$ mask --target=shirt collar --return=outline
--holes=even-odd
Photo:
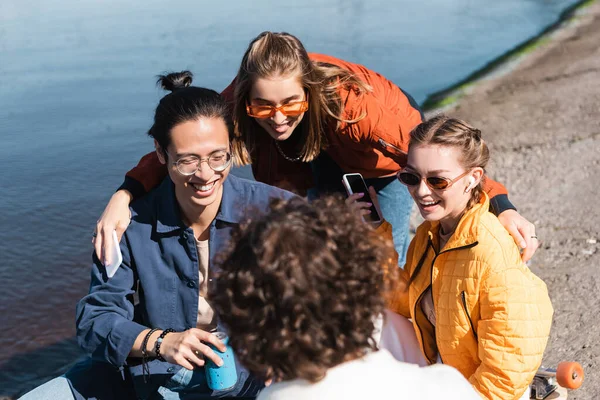
[[[157,216],[156,233],[169,233],[177,230],[186,229],[186,227],[182,220],[175,195],[174,184],[168,175],[157,189],[156,216]],[[219,210],[215,219],[224,222],[237,224],[241,222],[245,216],[247,193],[247,189],[237,177],[230,174],[223,184],[223,194]]]
[[[243,184],[243,180],[235,176],[230,173],[225,181],[223,185],[223,194],[220,207],[216,219],[222,221],[230,223],[239,224],[245,219],[248,208],[249,190],[249,186]]]

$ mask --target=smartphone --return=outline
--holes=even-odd
[[[345,187],[348,194],[349,195],[356,193],[364,193],[364,196],[358,201],[365,202],[369,202],[372,204],[370,208],[370,214],[363,215],[363,219],[367,222],[378,223],[382,221],[382,217],[375,206],[368,189],[362,176],[360,173],[351,173],[349,174],[343,174],[343,183]]]
[[[113,231],[111,248],[112,252],[111,260],[108,260],[108,264],[105,266],[108,278],[111,278],[116,272],[118,268],[122,262],[122,255],[120,249],[119,240],[118,242],[116,231]]]

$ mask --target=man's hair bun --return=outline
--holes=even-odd
[[[185,88],[189,87],[192,83],[193,78],[193,74],[189,71],[184,71],[180,72],[176,72],[170,73],[166,75],[158,75],[157,85],[158,85],[165,90],[172,92]]]

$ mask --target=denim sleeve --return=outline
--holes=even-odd
[[[133,297],[137,278],[131,266],[130,252],[124,243],[126,239],[126,234],[121,241],[121,250],[123,257],[123,262],[112,277],[108,278],[104,267],[94,254],[89,294],[80,300],[76,308],[76,323],[77,339],[81,348],[95,360],[106,362],[118,367],[124,365],[137,337],[146,327],[133,321],[134,312]]]

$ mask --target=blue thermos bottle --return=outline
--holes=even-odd
[[[213,390],[223,390],[233,388],[237,382],[237,372],[233,349],[228,345],[229,339],[226,333],[222,332],[216,332],[212,333],[226,346],[226,352],[221,352],[212,345],[208,344],[223,361],[225,363],[220,367],[215,364],[212,360],[206,358],[205,370],[208,387]]]

